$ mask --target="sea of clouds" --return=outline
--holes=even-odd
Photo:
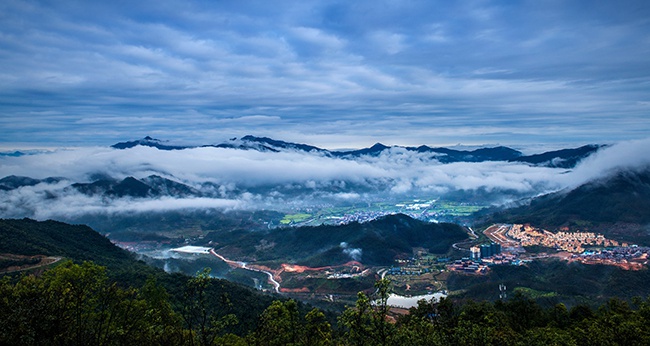
[[[141,146],[123,150],[101,147],[56,150],[17,157],[0,156],[0,177],[12,175],[43,179],[49,177],[64,178],[56,183],[43,183],[0,192],[0,218],[27,217],[45,219],[60,216],[77,216],[89,213],[111,213],[209,209],[231,210],[280,209],[284,207],[317,205],[323,201],[356,202],[371,199],[428,196],[442,196],[459,191],[482,191],[496,197],[490,201],[508,202],[511,196],[528,197],[578,186],[588,181],[606,176],[618,170],[641,170],[650,167],[650,139],[617,143],[605,148],[584,160],[572,170],[534,166],[522,163],[494,162],[441,164],[431,154],[412,152],[399,148],[392,148],[375,157],[369,156],[353,159],[334,158],[323,155],[298,151],[268,152],[207,147],[182,150],[166,151]],[[140,179],[155,174],[205,191],[207,185],[212,191],[209,196],[178,198],[167,196],[153,198],[114,198],[85,195],[69,187],[73,183],[91,182],[100,175],[120,179],[130,176]]]

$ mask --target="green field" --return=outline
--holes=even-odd
[[[463,203],[442,202],[436,205],[434,210],[444,213],[448,215],[457,216],[467,216],[485,207],[478,205],[470,205]]]
[[[350,218],[367,216],[373,218],[386,214],[404,213],[413,217],[425,220],[437,220],[440,218],[450,217],[467,216],[485,207],[482,205],[441,201],[436,201],[433,199],[423,199],[419,200],[394,202],[381,202],[359,203],[355,205],[343,206],[332,206],[319,209],[300,210],[293,214],[288,214],[280,221],[280,225],[312,226],[317,226],[323,224],[338,224],[340,221],[349,221]],[[429,207],[421,207],[422,203],[428,203]]]
[[[298,213],[296,214],[286,214],[282,220],[280,220],[280,224],[285,225],[287,225],[295,223],[303,222],[311,218],[313,216],[310,214],[302,213]]]

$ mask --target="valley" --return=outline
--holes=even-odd
[[[0,345],[359,346],[474,345],[540,346],[650,345],[650,1],[366,1],[319,0],[313,1],[68,1],[10,0],[0,4]]]
[[[424,199],[415,199],[404,201],[395,201],[369,202],[353,205],[321,208],[311,207],[299,209],[293,214],[286,214],[279,222],[279,226],[317,226],[323,224],[333,225],[354,222],[367,222],[386,215],[403,214],[413,218],[431,222],[452,222],[460,218],[467,217],[486,207],[478,203],[468,203],[442,200],[433,198]]]
[[[50,175],[35,178],[13,175],[0,179],[0,216],[51,218],[65,222],[88,225],[122,248],[135,253],[143,262],[171,273],[195,275],[210,267],[212,277],[221,278],[273,294],[339,307],[355,302],[357,291],[371,293],[377,279],[390,279],[392,292],[404,296],[439,294],[461,297],[480,293],[481,284],[496,285],[502,272],[522,274],[535,265],[549,266],[556,260],[572,265],[603,266],[639,272],[647,269],[647,207],[648,203],[647,170],[641,167],[589,178],[590,166],[610,160],[616,147],[597,145],[527,155],[505,146],[474,149],[390,146],[380,144],[352,151],[335,151],[262,137],[247,136],[215,145],[177,146],[150,137],[97,149],[86,158],[92,161],[109,159],[118,166],[112,173],[96,173],[98,163],[80,168],[72,177]],[[525,278],[516,285],[521,292],[533,292],[536,278]],[[3,161],[38,164],[31,156],[3,157]],[[149,162],[132,168],[128,162],[141,155]],[[560,288],[555,294],[565,300],[574,294]],[[240,168],[232,162],[258,165],[256,170]],[[498,243],[498,250],[483,254],[483,247]],[[297,165],[302,170],[286,170]],[[576,187],[561,189],[581,181]]]

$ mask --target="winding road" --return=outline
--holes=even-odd
[[[30,270],[45,266],[51,265],[60,261],[64,257],[54,256],[50,256],[43,258],[40,262],[34,265],[27,266],[15,269],[9,270],[0,270],[0,274],[5,274],[15,272]]]
[[[230,260],[217,253],[214,249],[210,249],[210,253],[233,267],[240,268],[252,271],[265,273],[268,277],[268,282],[272,284],[276,293],[280,293],[280,283],[275,280],[271,272],[255,268],[248,267],[246,262],[236,261]]]
[[[478,235],[475,232],[471,227],[466,227],[467,232],[472,239],[463,241],[452,244],[453,249],[460,251],[470,251],[469,248],[464,248],[459,246],[464,245],[471,245],[478,239]]]

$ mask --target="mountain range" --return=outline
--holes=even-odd
[[[320,194],[353,193],[361,194],[366,192],[381,191],[393,188],[392,184],[397,184],[396,180],[376,178],[371,171],[365,181],[357,178],[347,179],[342,183],[337,181],[320,183],[316,189],[299,180],[297,184],[275,183],[266,184],[254,182],[258,180],[263,181],[264,172],[260,171],[250,185],[246,179],[237,184],[231,184],[225,187],[226,182],[197,181],[191,182],[186,179],[179,179],[164,169],[149,171],[147,176],[133,172],[128,174],[128,166],[124,175],[118,178],[111,176],[109,166],[106,174],[96,170],[89,171],[84,181],[71,181],[64,191],[76,191],[89,196],[100,196],[110,198],[154,198],[167,196],[177,198],[197,197],[220,198],[236,196],[246,192],[258,194],[278,193],[284,196],[297,196],[305,192],[313,193],[317,190]],[[573,168],[577,163],[601,149],[601,145],[589,145],[578,148],[553,151],[532,155],[523,155],[520,151],[503,146],[470,150],[459,150],[439,147],[435,148],[424,145],[415,147],[388,146],[378,143],[368,148],[344,151],[332,151],[305,144],[294,143],[249,135],[239,139],[233,138],[223,143],[215,145],[199,146],[274,153],[279,152],[304,153],[306,155],[316,155],[319,160],[328,158],[364,162],[368,170],[372,170],[375,161],[379,162],[384,161],[383,154],[390,160],[401,160],[402,154],[407,153],[423,167],[433,164],[465,162],[477,163],[489,161],[496,162],[518,162],[539,167],[550,167]],[[24,176],[10,175],[0,179],[0,191],[11,191],[22,187],[33,186],[43,183],[50,185],[68,181],[69,177],[49,177],[42,180]],[[176,145],[149,137],[138,140],[118,143],[112,146],[120,156],[120,150],[142,146],[154,148],[163,151],[179,151],[200,147]],[[43,194],[53,198],[61,194],[61,184],[57,187],[48,188]],[[340,161],[333,161],[324,164],[339,165]],[[274,167],[268,160],[264,166]],[[467,193],[463,192],[461,197],[466,198]],[[318,172],[311,175],[319,178]],[[418,176],[426,180],[426,175]]]
[[[73,183],[66,189],[73,189],[90,196],[98,195],[108,197],[130,197],[141,198],[167,196],[176,197],[202,197],[204,193],[187,185],[155,175],[151,175],[142,179],[137,179],[130,176],[121,180],[108,177],[97,177],[92,183]],[[33,186],[42,183],[52,184],[64,180],[63,178],[56,178],[36,179],[28,177],[11,175],[0,179],[0,190],[7,191],[27,186]]]
[[[564,168],[572,168],[581,160],[601,149],[603,145],[590,144],[577,148],[565,149],[530,155],[525,155],[520,151],[504,146],[481,148],[474,150],[460,150],[441,147],[431,147],[424,145],[416,147],[390,146],[378,143],[368,148],[343,151],[335,151],[319,148],[315,146],[247,135],[239,139],[234,138],[219,144],[192,146],[171,144],[167,141],[152,138],[148,136],[138,140],[116,143],[110,147],[117,149],[126,149],[141,146],[153,147],[162,150],[181,150],[202,147],[211,147],[244,150],[255,150],[263,152],[299,151],[332,157],[347,158],[351,159],[366,156],[380,156],[384,151],[399,148],[412,152],[425,153],[431,154],[431,158],[443,163],[497,161],[522,162],[540,166]]]

